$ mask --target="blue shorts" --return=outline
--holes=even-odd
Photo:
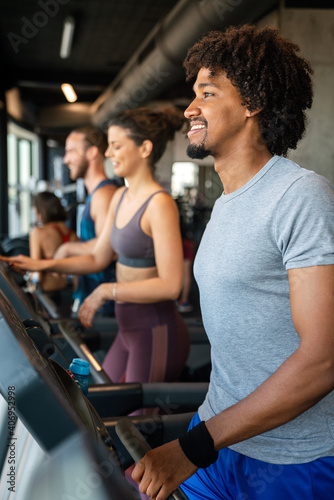
[[[206,469],[200,469],[180,487],[190,500],[330,500],[334,500],[334,457],[321,458],[308,463],[287,465],[271,464],[247,457],[229,449],[225,448],[220,450],[218,460]],[[190,424],[190,429],[201,421],[196,413]]]

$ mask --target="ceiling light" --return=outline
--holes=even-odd
[[[60,57],[65,59],[69,57],[71,52],[73,38],[75,26],[75,21],[73,17],[71,16],[67,16],[64,21],[63,31],[62,36],[60,50]]]
[[[63,83],[61,86],[61,88],[67,100],[67,101],[72,103],[76,101],[77,100],[77,96],[72,86],[73,85],[71,85],[67,83]]]

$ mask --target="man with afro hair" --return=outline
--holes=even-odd
[[[288,150],[296,147],[305,130],[306,111],[312,104],[311,67],[299,53],[299,47],[282,37],[277,29],[268,27],[259,30],[249,24],[206,35],[188,51],[184,64],[188,80],[194,81],[195,98],[184,113],[190,122],[188,154],[191,158],[214,157],[216,170],[223,185],[223,194],[216,202],[195,259],[194,271],[199,287],[203,320],[212,348],[212,370],[208,393],[184,436],[149,452],[137,465],[132,475],[140,484],[140,490],[155,500],[164,500],[180,484],[189,499],[270,500],[330,500],[334,497],[334,188],[326,179],[286,158]]]

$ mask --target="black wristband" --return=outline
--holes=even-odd
[[[204,420],[194,427],[185,434],[179,438],[179,442],[182,449],[187,458],[195,465],[200,468],[206,468],[217,460],[218,456],[218,452],[214,448],[214,442],[206,426]]]

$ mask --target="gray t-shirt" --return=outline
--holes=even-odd
[[[299,339],[292,322],[289,297],[288,269],[305,267],[305,276],[313,270],[309,266],[334,264],[334,188],[326,179],[286,159],[275,156],[242,188],[230,194],[221,196],[216,202],[196,256],[194,271],[199,287],[201,307],[204,325],[211,344],[212,371],[209,389],[205,400],[199,410],[200,420],[206,420],[241,400],[251,393],[273,373],[298,347]],[[334,390],[313,407],[292,421],[278,428],[229,447],[247,456],[271,463],[304,463],[322,456],[334,455]],[[302,279],[293,286],[303,286]]]

